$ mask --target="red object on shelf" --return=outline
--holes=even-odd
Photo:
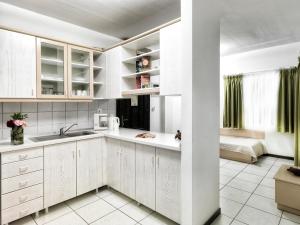
[[[144,74],[146,75],[141,75],[141,87],[144,88],[150,88],[150,75],[148,74]]]
[[[141,77],[139,76],[137,77],[136,78],[136,89],[140,89],[141,87]]]

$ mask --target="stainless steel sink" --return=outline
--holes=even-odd
[[[63,135],[53,135],[43,136],[33,137],[29,139],[33,141],[35,142],[38,142],[54,140],[67,138],[74,137],[90,135],[95,134],[94,132],[90,131],[81,131],[77,132],[67,133]]]

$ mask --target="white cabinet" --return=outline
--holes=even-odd
[[[108,138],[106,139],[107,157],[107,184],[113,188],[119,191],[120,189],[120,141],[115,139]]]
[[[105,52],[106,58],[106,98],[110,99],[113,98],[121,98],[121,53],[122,47],[117,47],[112,49]]]
[[[135,176],[135,166],[136,162],[135,153],[135,143],[122,141],[120,143],[121,151],[120,164],[121,162],[120,170],[121,168],[120,177],[120,192],[121,192],[133,199],[135,199]]]
[[[121,141],[114,139],[108,138],[106,139],[107,151],[107,181],[108,185],[132,198],[135,198],[135,162],[136,164],[135,157],[135,144],[133,143]]]
[[[157,148],[156,151],[156,211],[175,221],[179,223],[180,221],[180,210],[181,206],[180,202],[181,194],[180,190],[181,182],[181,172],[180,168],[181,166],[180,159],[181,157],[180,152]]]
[[[94,138],[96,139],[92,139],[82,140],[77,142],[77,196],[100,187],[103,185],[102,166],[103,165],[102,160],[102,139],[98,138]]]
[[[76,141],[67,143],[52,145],[44,147],[44,207],[48,207],[72,198],[76,196]]]
[[[180,95],[182,92],[182,50],[181,51],[182,45],[182,41],[181,22],[176,23],[161,29],[160,32],[160,95]]]
[[[155,148],[153,147],[144,145],[136,144],[136,201],[154,210],[155,210]]]
[[[0,79],[1,83],[0,94],[0,98],[36,98],[36,39],[35,37],[23,34],[0,29]]]

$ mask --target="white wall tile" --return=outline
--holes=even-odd
[[[50,134],[54,133],[58,133],[60,128],[73,123],[78,123],[78,126],[74,127],[74,129],[82,129],[93,128],[94,118],[93,118],[99,106],[104,109],[103,113],[109,113],[109,111],[115,115],[115,100],[110,101],[108,100],[98,100],[90,103],[20,103],[0,103],[0,139],[6,139],[10,138],[10,128],[6,128],[6,123],[12,113],[21,111],[28,114],[28,120],[27,118],[28,127],[25,128],[25,135],[33,136],[40,135]]]
[[[20,112],[21,110],[20,103],[3,103],[3,113],[11,113]]]
[[[21,111],[24,113],[37,112],[37,103],[22,103],[21,106]]]
[[[77,123],[78,121],[77,115],[77,111],[69,111],[71,112],[66,112],[66,125],[71,125],[73,123]]]
[[[82,102],[83,103],[78,103],[78,110],[81,111],[88,111],[89,109],[89,104],[88,103]]]
[[[66,109],[66,103],[53,103],[53,112],[64,112]]]
[[[77,111],[78,109],[78,104],[76,103],[66,103],[66,111]]]
[[[52,103],[38,103],[38,112],[51,112],[52,110]]]
[[[38,115],[38,126],[51,125],[52,125],[52,112],[39,112]]]

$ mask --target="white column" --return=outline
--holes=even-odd
[[[219,103],[219,71],[220,53],[219,49],[220,43],[220,8],[221,0],[181,0],[181,13],[183,32],[183,77],[182,114],[182,131],[183,136],[182,147],[182,225],[201,225],[206,223],[208,219],[218,211],[219,207]]]

